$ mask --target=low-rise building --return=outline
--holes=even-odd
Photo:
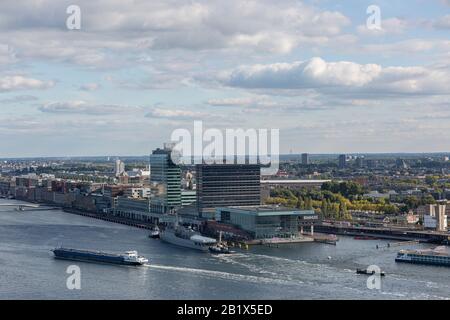
[[[124,190],[124,196],[126,197],[138,199],[139,198],[141,199],[146,198],[150,198],[150,194],[151,190],[150,188],[146,188],[143,187],[139,188],[128,188]]]
[[[150,213],[150,199],[145,199],[130,198],[119,196],[117,199],[117,203],[114,209],[114,215],[125,218],[135,220],[147,222],[158,223],[159,218],[161,218],[161,214],[157,213]]]
[[[316,216],[316,218],[308,220],[310,226],[317,217],[313,210],[294,210],[272,206],[245,206],[243,207],[222,207],[216,208],[216,221],[227,224],[233,225],[245,231],[255,239],[260,239],[278,237],[290,237],[299,235],[300,219],[305,216],[312,217]]]

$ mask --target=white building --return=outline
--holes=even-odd
[[[125,189],[124,194],[125,197],[139,199],[146,198],[150,198],[151,189],[149,188],[145,188],[141,187],[143,188],[129,188]]]
[[[125,163],[119,159],[118,158],[115,162],[114,172],[116,177],[122,175],[125,171]]]
[[[434,229],[437,231],[447,231],[448,225],[448,221],[446,213],[446,204],[438,204],[436,205],[427,205],[425,208],[425,214],[423,215],[424,227],[427,229]]]

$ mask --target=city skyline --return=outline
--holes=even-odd
[[[280,150],[281,154],[398,153],[449,152],[450,142],[444,133],[449,130],[450,60],[450,4],[449,0],[411,1],[407,5],[385,1],[290,1],[203,1],[184,3],[177,1],[99,1],[94,4],[83,0],[78,2],[81,14],[81,30],[68,30],[66,26],[68,1],[7,1],[1,4],[0,22],[0,137],[1,157],[145,155],[168,139],[175,128],[191,128],[195,120],[202,120],[210,128],[280,128]],[[381,30],[371,30],[365,25],[369,15],[366,10],[373,3],[381,9]]]

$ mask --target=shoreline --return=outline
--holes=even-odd
[[[134,220],[131,220],[119,217],[112,216],[106,215],[100,215],[95,213],[91,213],[84,211],[76,209],[70,208],[61,208],[62,211],[68,213],[74,214],[82,216],[96,219],[111,222],[134,227],[141,229],[145,229],[150,230],[152,229],[154,225],[149,223],[142,222],[138,222]]]

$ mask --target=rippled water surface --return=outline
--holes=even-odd
[[[147,231],[75,215],[56,210],[18,212],[10,207],[0,207],[0,299],[236,299],[331,299],[450,299],[450,268],[401,264],[395,263],[394,258],[399,247],[377,250],[374,246],[386,244],[383,240],[355,240],[349,237],[342,237],[336,246],[315,243],[291,245],[274,248],[255,246],[246,251],[240,250],[230,255],[212,255],[172,246],[147,237]],[[148,265],[141,267],[131,267],[55,260],[49,250],[60,245],[71,247],[121,252],[132,249],[147,257],[150,261]],[[368,277],[355,274],[355,269],[377,264],[386,274],[382,281],[380,290],[368,290],[366,282]],[[66,286],[67,275],[66,270],[70,264],[77,264],[81,269],[81,290],[68,290]],[[0,203],[11,203],[15,201],[0,199]],[[405,247],[429,247],[422,244]]]

